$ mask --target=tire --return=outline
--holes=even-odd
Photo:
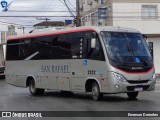
[[[128,92],[127,94],[130,100],[131,99],[136,99],[138,95],[138,92]]]
[[[93,100],[99,101],[102,97],[103,95],[104,94],[100,93],[100,89],[98,84],[96,83],[98,82],[93,82],[92,87],[92,96]]]
[[[35,88],[35,81],[33,80],[32,79],[29,83],[29,90],[31,94],[35,96],[38,95],[43,95],[44,91],[44,89],[41,89]]]

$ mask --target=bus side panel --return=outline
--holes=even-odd
[[[105,61],[91,60],[85,60],[84,62],[83,60],[84,68],[84,75],[85,79],[90,78],[92,78],[98,80],[99,83],[97,83],[101,86],[99,86],[101,90],[101,92],[106,93],[108,93],[109,89],[108,79],[106,78],[108,78],[107,73],[107,66]]]
[[[17,86],[18,82],[17,80],[17,76],[15,75],[16,69],[14,71],[15,66],[15,62],[8,62],[7,60],[5,64],[6,68],[6,81],[7,83],[12,85]]]
[[[7,75],[7,73],[5,78],[7,83],[14,86],[17,86],[17,77],[14,75]]]
[[[26,87],[26,82],[27,76],[25,75],[20,75],[22,76],[17,76],[17,86],[22,87]]]
[[[54,66],[53,70],[56,77],[57,77],[56,81],[57,79],[57,84],[58,90],[69,91],[71,91],[70,81],[71,79],[70,80],[71,74],[71,63],[70,59],[66,59],[68,60],[59,60],[54,62]]]
[[[58,84],[58,89],[60,90],[67,91],[71,91],[70,86],[70,78],[68,77],[59,77],[57,78]]]
[[[84,75],[84,71],[83,60],[81,59],[75,59],[71,60],[71,90],[77,92],[85,92],[85,86]]]
[[[28,76],[33,76],[35,72],[33,71],[37,71],[35,69],[36,67],[32,65],[32,63],[31,62],[23,61],[6,61],[6,80],[9,84],[20,87],[26,87],[26,82],[28,81],[26,81]]]
[[[39,64],[40,69],[39,72],[41,76],[40,75],[41,84],[42,88],[47,89],[56,89],[54,90],[58,89],[59,90],[70,91],[70,60],[46,60],[48,61],[44,60],[46,61],[41,61],[39,62],[40,66]]]
[[[53,89],[57,90],[58,89],[57,84],[57,78],[52,76],[42,76],[40,77],[41,81],[41,87],[44,88],[49,89]]]

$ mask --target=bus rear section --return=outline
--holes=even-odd
[[[63,91],[78,92],[91,92],[94,100],[98,100],[105,94],[127,93],[129,98],[136,98],[139,92],[145,91],[149,91],[154,90],[156,80],[155,77],[154,65],[146,43],[142,36],[138,31],[130,29],[115,27],[88,27],[90,28],[83,27],[78,28],[42,33],[44,34],[34,33],[23,36],[18,36],[10,38],[7,42],[6,73],[6,79],[8,83],[15,86],[24,87],[28,87],[32,95],[39,95],[43,94],[45,89],[51,89]]]

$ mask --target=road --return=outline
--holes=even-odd
[[[160,111],[160,81],[158,78],[155,91],[150,92],[146,92],[140,93],[137,100],[130,100],[128,99],[126,94],[106,95],[104,97],[102,101],[96,102],[98,101],[93,101],[91,97],[89,95],[79,94],[75,94],[74,96],[70,95],[66,95],[62,94],[59,92],[50,91],[46,91],[44,95],[39,97],[31,96],[29,92],[28,88],[19,88],[6,84],[5,80],[1,79],[3,80],[0,80],[0,111]],[[157,118],[155,118],[148,118],[146,119],[153,120]],[[92,118],[86,118],[87,120]],[[57,118],[60,119],[64,119],[62,118]],[[113,120],[116,118],[112,118]]]

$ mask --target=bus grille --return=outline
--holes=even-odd
[[[128,80],[127,79],[128,83],[133,84],[137,84],[148,83],[149,80],[138,80],[140,81],[136,80]]]

